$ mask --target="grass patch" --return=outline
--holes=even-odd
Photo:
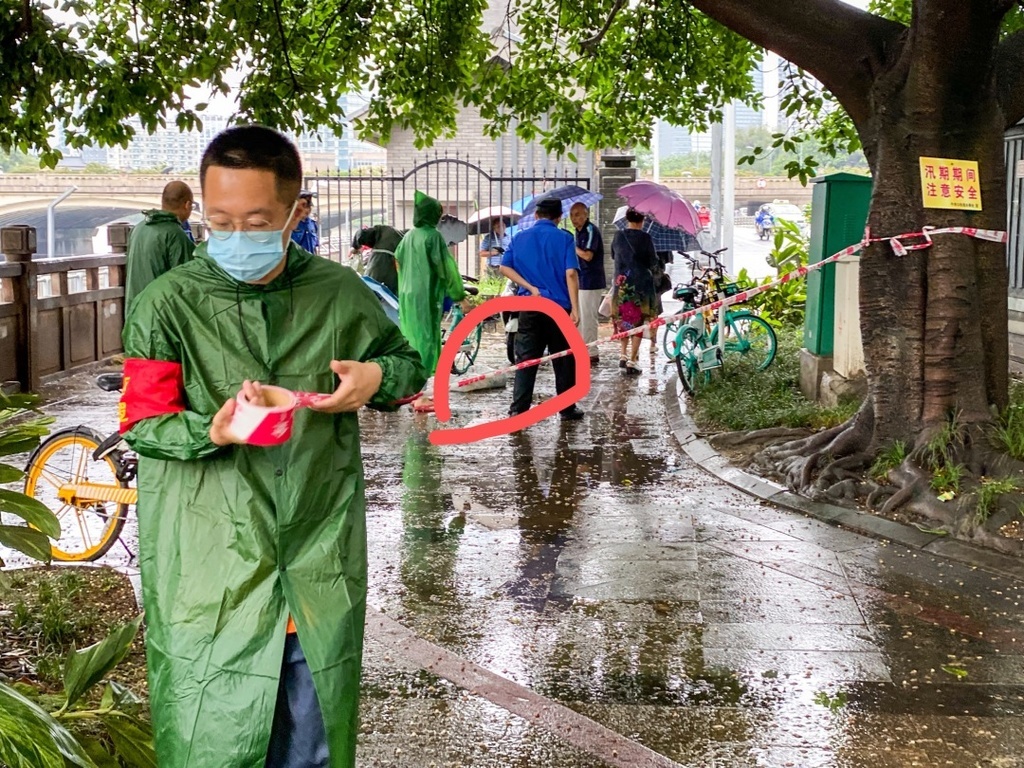
[[[994,510],[1000,496],[1018,491],[1020,488],[1015,480],[1008,478],[999,479],[983,478],[977,490],[977,498],[975,512],[978,525],[987,520]]]
[[[61,689],[63,662],[72,646],[83,648],[102,638],[112,626],[135,617],[136,609],[132,588],[125,577],[109,569],[51,568],[33,568],[17,572],[5,594],[0,595],[0,674],[15,679],[26,679],[47,692]],[[145,665],[141,636],[131,662],[123,664],[117,678],[137,691],[145,689]],[[13,651],[28,651],[24,666],[17,655],[4,656]]]
[[[879,452],[874,461],[869,471],[871,476],[877,479],[884,479],[890,470],[895,468],[902,464],[907,455],[906,444],[902,441],[897,440],[891,445]]]
[[[951,492],[955,494],[960,492],[960,483],[966,468],[961,464],[946,463],[933,469],[930,485],[932,489],[938,492],[943,493]]]
[[[691,414],[703,430],[754,430],[778,426],[787,427],[821,428],[841,424],[853,415],[861,405],[859,400],[844,401],[834,407],[824,407],[805,398],[799,388],[799,359],[800,331],[777,331],[779,346],[775,361],[765,371],[760,371],[748,360],[728,360],[725,366],[713,375],[710,382],[700,387],[692,402]]]
[[[994,441],[997,447],[1003,450],[1017,460],[1024,460],[1024,381],[1018,380],[1012,380],[1010,386],[1010,401],[1008,406],[1002,414],[994,433]]]

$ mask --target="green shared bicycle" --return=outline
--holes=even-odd
[[[718,313],[707,311],[699,312],[684,323],[669,323],[662,342],[667,356],[674,361],[684,390],[691,394],[710,379],[711,371],[722,366],[730,359],[737,360],[741,358],[748,360],[759,370],[765,370],[773,361],[777,351],[777,336],[769,323],[748,309],[735,309],[730,305]],[[677,285],[672,296],[682,302],[684,310],[696,309],[721,298],[733,296],[740,292],[736,283],[726,283],[724,269],[718,257],[724,249],[712,253],[701,251],[711,264],[698,275],[699,263],[687,256],[693,275],[690,285]]]

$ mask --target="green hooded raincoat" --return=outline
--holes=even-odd
[[[297,412],[291,441],[272,448],[213,445],[208,434],[214,413],[250,379],[303,391],[333,392],[338,382],[329,368],[331,360],[377,361],[383,369],[382,386],[369,406],[393,411],[392,401],[416,392],[427,379],[416,354],[385,315],[376,297],[352,271],[290,245],[286,272],[264,287],[236,282],[206,256],[206,245],[199,245],[194,261],[159,278],[143,292],[126,321],[124,343],[127,356],[179,362],[183,367],[186,411],[142,420],[125,433],[125,440],[140,454],[138,514],[150,690],[160,768],[263,768],[268,746],[289,612],[293,617],[324,714],[332,768],[354,766],[367,577],[364,486],[357,413],[330,415],[303,409]]]
[[[399,269],[399,311],[401,330],[410,345],[418,351],[423,365],[429,375],[434,374],[441,353],[441,332],[442,306],[445,295],[458,302],[466,296],[457,263],[448,250],[446,241],[436,228],[442,214],[442,207],[438,201],[416,190],[413,228],[404,236],[395,253]]]
[[[129,237],[127,256],[125,290],[125,306],[127,312],[143,289],[159,276],[173,268],[185,263],[192,258],[195,247],[186,234],[178,217],[173,213],[161,210],[144,211],[145,220],[133,228]]]

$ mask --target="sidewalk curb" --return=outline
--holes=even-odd
[[[697,436],[695,423],[685,412],[677,391],[678,376],[672,376],[664,392],[666,412],[670,429],[685,454],[702,469],[729,485],[755,498],[781,508],[804,515],[871,538],[886,541],[987,571],[1008,578],[1024,581],[1024,560],[987,549],[961,540],[925,533],[914,527],[845,507],[811,500],[793,493],[783,486],[756,476],[733,466],[705,440]]]

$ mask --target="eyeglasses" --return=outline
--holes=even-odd
[[[276,229],[273,223],[263,219],[250,219],[245,222],[241,231],[241,235],[252,242],[259,244],[266,244],[281,236],[281,229]],[[200,219],[212,238],[222,241],[229,239],[237,230],[234,222],[229,219],[219,217],[213,220],[204,217]],[[298,204],[298,199],[291,208],[285,221],[285,226],[290,221]]]
[[[241,232],[242,236],[251,241],[260,244],[265,244],[271,242],[275,236],[280,237],[280,230],[273,230],[273,223],[263,220],[250,220],[245,222]],[[224,220],[211,220],[203,217],[202,222],[212,238],[222,241],[227,240],[237,231],[233,222]]]

